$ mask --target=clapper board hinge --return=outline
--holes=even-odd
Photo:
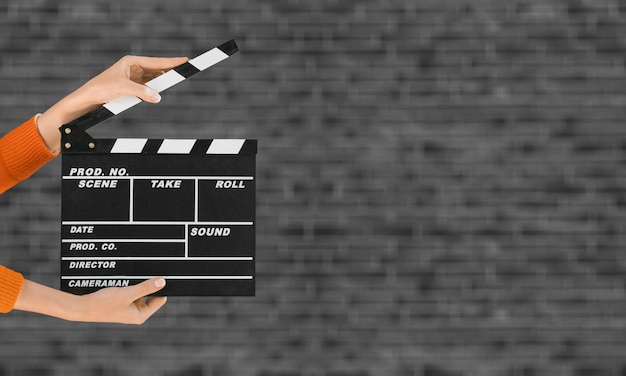
[[[67,124],[65,124],[60,128],[61,134],[61,142],[62,150],[66,152],[87,152],[95,150],[97,141],[92,138],[86,131],[88,129],[104,121],[113,116],[114,115],[103,107],[100,108],[82,116],[75,120]]]
[[[139,98],[132,96],[123,96],[105,104],[97,109],[88,113],[69,123],[62,125],[59,129],[61,133],[61,150],[66,153],[83,152],[94,152],[97,148],[98,142],[89,135],[86,130],[112,117],[141,102]],[[239,48],[234,40],[230,40],[180,65],[145,83],[149,87],[159,93],[212,66],[238,52]]]

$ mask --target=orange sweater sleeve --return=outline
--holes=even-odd
[[[49,151],[40,135],[35,122],[35,117],[33,117],[8,133],[0,139],[0,194],[4,192],[19,182],[29,177],[42,166],[50,160],[54,158],[57,154]]]
[[[0,195],[19,182],[29,177],[42,166],[57,155],[49,151],[40,135],[33,117],[8,133],[0,139]],[[21,274],[5,267],[0,264],[0,313],[6,313],[12,310],[22,288],[24,278]]]

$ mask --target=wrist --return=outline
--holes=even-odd
[[[95,105],[90,105],[79,95],[75,95],[76,91],[55,104],[37,117],[36,122],[38,130],[48,149],[54,152],[59,150],[61,137],[59,129],[63,124],[66,124],[95,108]]]
[[[68,293],[68,295],[64,301],[64,305],[63,309],[64,315],[63,319],[70,321],[79,322],[86,322],[90,321],[89,316],[89,310],[87,307],[87,302],[84,295],[75,295]]]
[[[28,280],[24,280],[24,284],[13,309],[19,310],[33,312],[55,317],[70,321],[80,321],[82,316],[81,296],[75,295],[48,287]]]

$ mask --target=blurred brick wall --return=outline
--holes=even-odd
[[[0,318],[0,375],[153,375],[176,376],[223,375],[378,375],[443,376],[626,375],[626,305],[625,299],[626,180],[621,170],[626,163],[625,96],[626,8],[616,0],[576,0],[250,1],[81,1],[7,0],[0,5],[0,125],[3,133],[46,107],[125,54],[193,56],[233,37],[242,53],[167,92],[158,106],[144,104],[93,130],[96,137],[129,137],[258,138],[257,294],[255,298],[174,298],[143,327],[70,323],[18,311]],[[59,249],[60,163],[58,159],[0,198],[0,262],[23,272],[30,279],[58,287]]]

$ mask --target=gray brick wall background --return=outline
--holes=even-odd
[[[253,298],[174,298],[143,327],[71,323],[19,311],[0,317],[0,375],[153,375],[176,376],[223,375],[443,376],[626,375],[626,256],[626,179],[621,171],[626,162],[625,91],[626,8],[617,0],[499,0],[227,1],[82,1],[6,0],[0,6],[0,127],[3,133],[47,107],[125,54],[193,56],[233,37],[242,53],[165,93],[163,102],[155,106],[144,104],[94,129],[95,137],[128,137],[255,138],[259,140],[257,196],[257,296]],[[60,160],[56,160],[0,198],[0,262],[41,283],[59,287]]]

